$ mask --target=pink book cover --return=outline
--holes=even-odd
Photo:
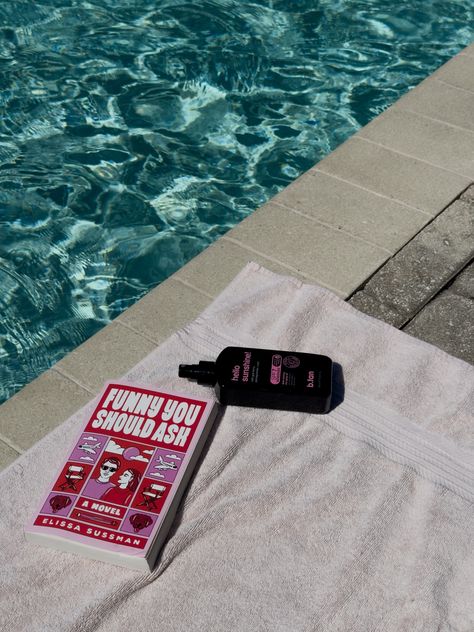
[[[55,547],[73,551],[79,547],[58,545],[57,537],[72,543],[79,543],[108,553],[146,558],[172,504],[175,512],[178,501],[174,496],[183,492],[183,476],[187,480],[197,458],[212,423],[215,404],[213,400],[191,398],[181,394],[168,393],[146,387],[114,382],[106,385],[90,418],[85,421],[65,461],[53,481],[37,513],[25,529],[27,535],[55,536]],[[114,557],[107,554],[105,560]]]

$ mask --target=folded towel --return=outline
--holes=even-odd
[[[7,630],[41,631],[184,630],[251,630],[427,632],[472,632],[474,628],[474,387],[474,367],[363,314],[324,289],[275,274],[251,262],[196,321],[175,334],[130,371],[123,379],[199,395],[211,395],[211,389],[177,379],[177,364],[215,358],[223,347],[235,344],[327,354],[341,366],[333,409],[327,416],[233,407],[222,410],[153,573],[142,574],[26,543],[22,527],[37,507],[52,475],[68,452],[81,411],[69,419],[0,474],[0,620]]]

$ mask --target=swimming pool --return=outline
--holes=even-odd
[[[197,0],[190,2],[143,0],[20,0],[0,4],[0,290],[0,402],[8,397],[103,326],[355,132],[471,40],[472,9],[463,0],[421,1],[401,8],[386,0],[274,1]]]

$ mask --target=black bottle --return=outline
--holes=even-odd
[[[202,361],[195,365],[179,365],[179,376],[197,380],[199,384],[215,386],[219,401],[224,404],[318,413],[326,413],[330,409],[332,386],[332,360],[327,356],[287,351],[232,347],[227,347],[220,353],[215,362]]]

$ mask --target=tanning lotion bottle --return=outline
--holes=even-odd
[[[222,404],[316,413],[325,413],[329,411],[331,402],[333,369],[331,360],[328,356],[288,351],[259,349],[243,347],[227,347],[220,353],[215,362],[201,361],[194,365],[180,364],[179,369],[179,376],[196,380],[199,384],[215,386],[218,399]]]

